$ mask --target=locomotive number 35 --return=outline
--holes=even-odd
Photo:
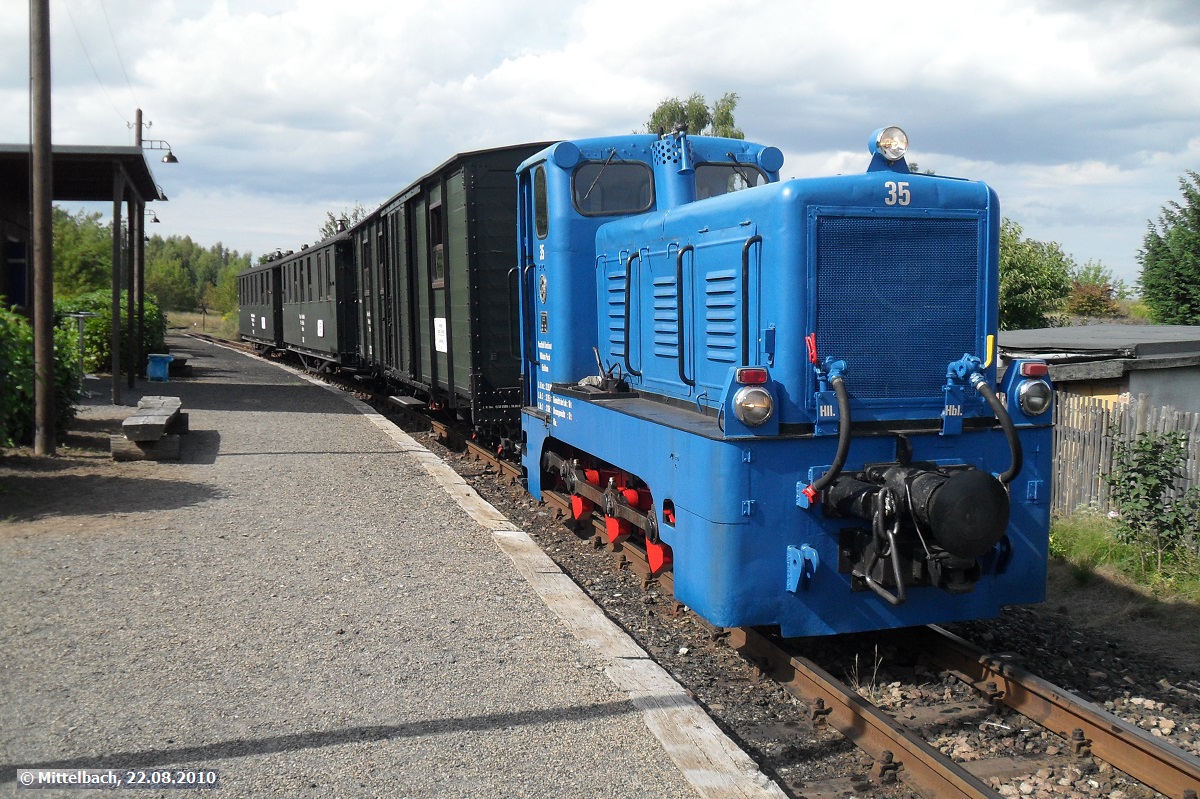
[[[908,182],[899,182],[887,181],[884,185],[888,192],[884,200],[885,204],[905,206],[909,205],[911,200],[911,195]]]

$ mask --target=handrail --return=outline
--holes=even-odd
[[[525,332],[523,325],[519,326],[514,335],[514,315],[513,291],[514,277],[520,273],[520,266],[514,266],[508,272],[507,278],[508,290],[508,303],[507,310],[509,333],[509,356],[515,360],[520,361],[524,359],[524,349],[523,340]],[[518,313],[520,313],[521,301],[520,285],[517,285],[517,300],[516,304]],[[521,353],[516,352],[521,348]]]
[[[625,370],[627,374],[638,377],[642,376],[642,372],[633,368],[630,358],[631,341],[630,343],[631,314],[630,310],[632,263],[636,257],[640,262],[640,251],[636,251],[628,256],[625,265],[625,286],[623,330],[624,338],[624,358]]]
[[[683,291],[684,283],[684,275],[683,258],[685,253],[694,251],[694,247],[690,244],[678,249],[676,263],[677,330],[678,352],[678,374],[681,382],[690,387],[696,387],[695,379],[690,379],[686,376],[685,331],[685,319],[684,306],[685,300]]]
[[[741,365],[749,365],[749,338],[750,334],[749,325],[749,253],[751,246],[762,243],[762,236],[756,234],[746,240],[742,250],[741,296],[742,342]]]
[[[536,266],[532,259],[523,269],[521,275],[520,293],[523,298],[527,298],[527,302],[522,302],[521,306],[522,318],[522,352],[527,363],[534,367],[538,365],[534,357],[536,350],[531,352],[530,348],[534,337],[533,328],[530,322],[530,315],[533,303],[533,292],[528,285],[528,272]]]

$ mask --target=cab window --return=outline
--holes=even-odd
[[[695,169],[696,191],[696,200],[722,195],[769,183],[766,174],[754,166],[747,164],[709,164],[698,164]]]
[[[538,166],[535,171],[533,180],[535,229],[537,239],[545,239],[548,234],[548,205],[545,166]]]
[[[652,171],[648,165],[640,162],[610,161],[591,161],[580,166],[574,173],[572,192],[576,210],[585,216],[626,214],[646,211],[651,208],[654,200]]]

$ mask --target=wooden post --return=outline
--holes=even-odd
[[[51,73],[49,0],[30,0],[30,57],[31,177],[33,240],[34,303],[33,307],[35,428],[34,450],[36,455],[54,455],[56,450],[55,425],[55,373],[53,331],[52,201],[53,195],[51,133]]]
[[[141,349],[144,336],[145,255],[144,240],[145,221],[144,220],[145,204],[144,200],[139,200],[137,215],[139,221],[139,235],[136,240],[135,260],[137,295],[136,301],[137,309],[137,322],[136,337],[137,345],[135,351],[136,363],[140,366],[143,354]],[[143,140],[143,116],[142,109],[137,108],[135,118],[135,144],[141,152]]]
[[[132,390],[135,386],[135,378],[138,368],[138,364],[135,359],[136,344],[134,338],[136,327],[135,302],[136,294],[135,279],[136,269],[133,261],[136,250],[135,238],[138,226],[135,216],[136,204],[131,196],[126,202],[127,222],[127,236],[126,259],[128,272],[127,277],[126,318],[126,337],[127,345],[126,352],[127,386]]]
[[[112,287],[111,310],[112,315],[110,331],[111,357],[111,380],[112,404],[117,405],[121,404],[120,370],[121,366],[120,353],[121,345],[120,304],[121,276],[121,204],[124,191],[124,177],[119,165],[114,164],[113,202]]]
[[[1149,417],[1150,411],[1148,394],[1144,393],[1139,393],[1137,398],[1135,436],[1140,436],[1148,431],[1149,425]]]

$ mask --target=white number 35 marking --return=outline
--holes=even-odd
[[[911,195],[908,182],[899,182],[887,181],[884,185],[888,192],[884,202],[888,205],[895,205],[906,206],[910,204],[911,199]]]

